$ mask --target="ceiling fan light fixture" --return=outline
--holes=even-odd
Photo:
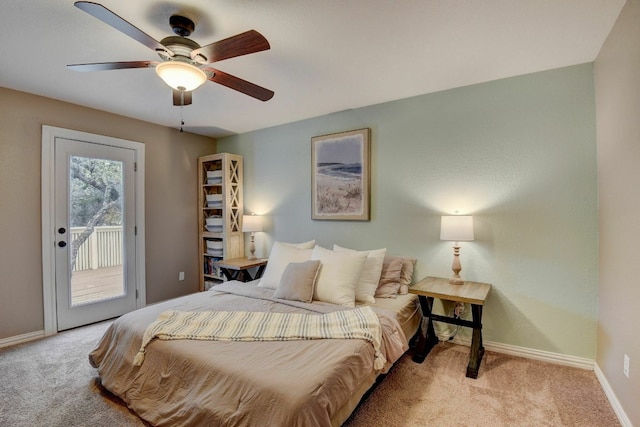
[[[156,67],[156,72],[161,79],[169,86],[176,90],[191,91],[203,84],[207,79],[205,72],[199,68],[186,62],[174,61],[161,62]]]

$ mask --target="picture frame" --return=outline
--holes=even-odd
[[[311,138],[312,160],[312,220],[339,220],[370,221],[370,128],[354,130],[313,137]]]

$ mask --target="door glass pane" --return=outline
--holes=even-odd
[[[110,160],[70,156],[69,223],[71,228],[70,269],[71,275],[70,284],[71,306],[84,305],[125,296],[123,261],[123,162]]]

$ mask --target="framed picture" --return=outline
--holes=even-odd
[[[312,151],[312,220],[355,220],[366,221],[370,220],[370,128],[362,129],[314,137],[311,139]]]

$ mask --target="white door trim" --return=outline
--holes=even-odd
[[[54,190],[55,138],[62,138],[131,149],[135,151],[137,171],[135,177],[136,200],[135,205],[135,217],[137,232],[135,237],[136,259],[136,289],[138,296],[136,303],[137,309],[146,305],[145,264],[144,189],[144,144],[138,142],[61,128],[42,125],[42,163],[41,167],[42,217],[42,267],[43,289],[44,327],[45,336],[57,334],[57,320],[55,282],[55,230],[54,219],[55,205]]]

